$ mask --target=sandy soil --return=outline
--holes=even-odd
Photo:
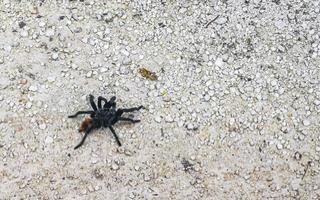
[[[320,95],[319,72],[320,60],[319,1],[266,0],[222,0],[202,1],[170,0],[152,1],[148,0],[88,1],[52,1],[0,0],[0,199],[206,199],[320,199],[320,166],[319,162],[320,142]],[[132,118],[142,120],[138,124],[118,123],[114,127],[123,145],[118,147],[109,129],[94,130],[80,149],[73,149],[80,141],[83,135],[77,131],[84,116],[73,119],[66,118],[77,111],[90,109],[87,98],[90,93],[96,96],[117,97],[117,107],[122,108],[144,105],[146,109],[127,115]],[[146,68],[157,76],[157,80],[150,80],[139,73],[140,68]]]

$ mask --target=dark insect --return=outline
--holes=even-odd
[[[79,131],[83,131],[85,132],[84,136],[81,141],[74,149],[76,149],[83,145],[84,142],[89,133],[94,129],[97,129],[103,127],[109,128],[115,138],[118,145],[121,146],[119,139],[112,126],[119,121],[127,121],[133,123],[141,122],[140,120],[136,120],[129,118],[121,117],[122,113],[131,112],[145,108],[142,106],[125,109],[116,109],[116,101],[115,103],[116,98],[115,96],[111,97],[110,101],[103,97],[99,96],[98,99],[98,107],[94,101],[94,95],[89,95],[90,104],[93,110],[89,111],[79,111],[73,115],[67,116],[70,118],[74,118],[81,114],[90,114],[90,118],[86,118],[82,123]],[[104,102],[104,105],[101,104]]]

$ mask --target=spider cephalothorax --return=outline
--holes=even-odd
[[[130,112],[142,109],[145,107],[141,106],[127,109],[117,109],[115,104],[116,96],[111,97],[110,101],[103,97],[99,96],[98,99],[98,108],[94,101],[94,95],[89,95],[90,104],[93,110],[89,111],[78,111],[76,114],[68,116],[70,118],[74,118],[81,114],[90,114],[90,118],[87,118],[83,121],[79,130],[81,132],[85,132],[85,134],[81,141],[74,149],[79,148],[84,142],[89,133],[94,129],[97,129],[103,127],[109,128],[115,138],[118,145],[121,146],[119,139],[112,126],[119,121],[126,121],[134,123],[140,122],[140,120],[134,120],[130,118],[122,117],[120,116],[126,112]],[[104,105],[101,103],[104,102]]]

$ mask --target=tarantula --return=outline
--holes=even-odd
[[[122,113],[131,112],[145,108],[142,106],[125,109],[116,109],[116,101],[115,103],[116,98],[115,96],[111,97],[110,102],[105,98],[101,96],[98,97],[98,107],[94,101],[94,96],[89,94],[89,99],[91,106],[93,110],[85,111],[79,111],[73,115],[67,116],[70,118],[74,118],[81,114],[90,114],[90,118],[86,118],[80,127],[79,132],[84,131],[85,133],[81,141],[74,149],[76,149],[83,145],[84,142],[89,133],[94,129],[97,129],[103,127],[109,128],[115,138],[118,145],[121,146],[121,143],[116,133],[112,126],[119,121],[127,121],[133,123],[137,123],[141,120],[136,120],[129,118],[121,117]],[[101,103],[104,102],[104,105]]]

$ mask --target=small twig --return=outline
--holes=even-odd
[[[207,27],[221,16],[219,15],[217,15],[214,19],[208,22],[205,26],[205,28],[209,28]]]
[[[69,29],[72,34],[74,34],[74,33],[68,25],[66,25],[68,29]]]
[[[311,165],[311,161],[309,161],[308,160],[307,165],[305,168],[304,173],[302,177],[302,181],[303,180],[307,172],[310,165]]]

